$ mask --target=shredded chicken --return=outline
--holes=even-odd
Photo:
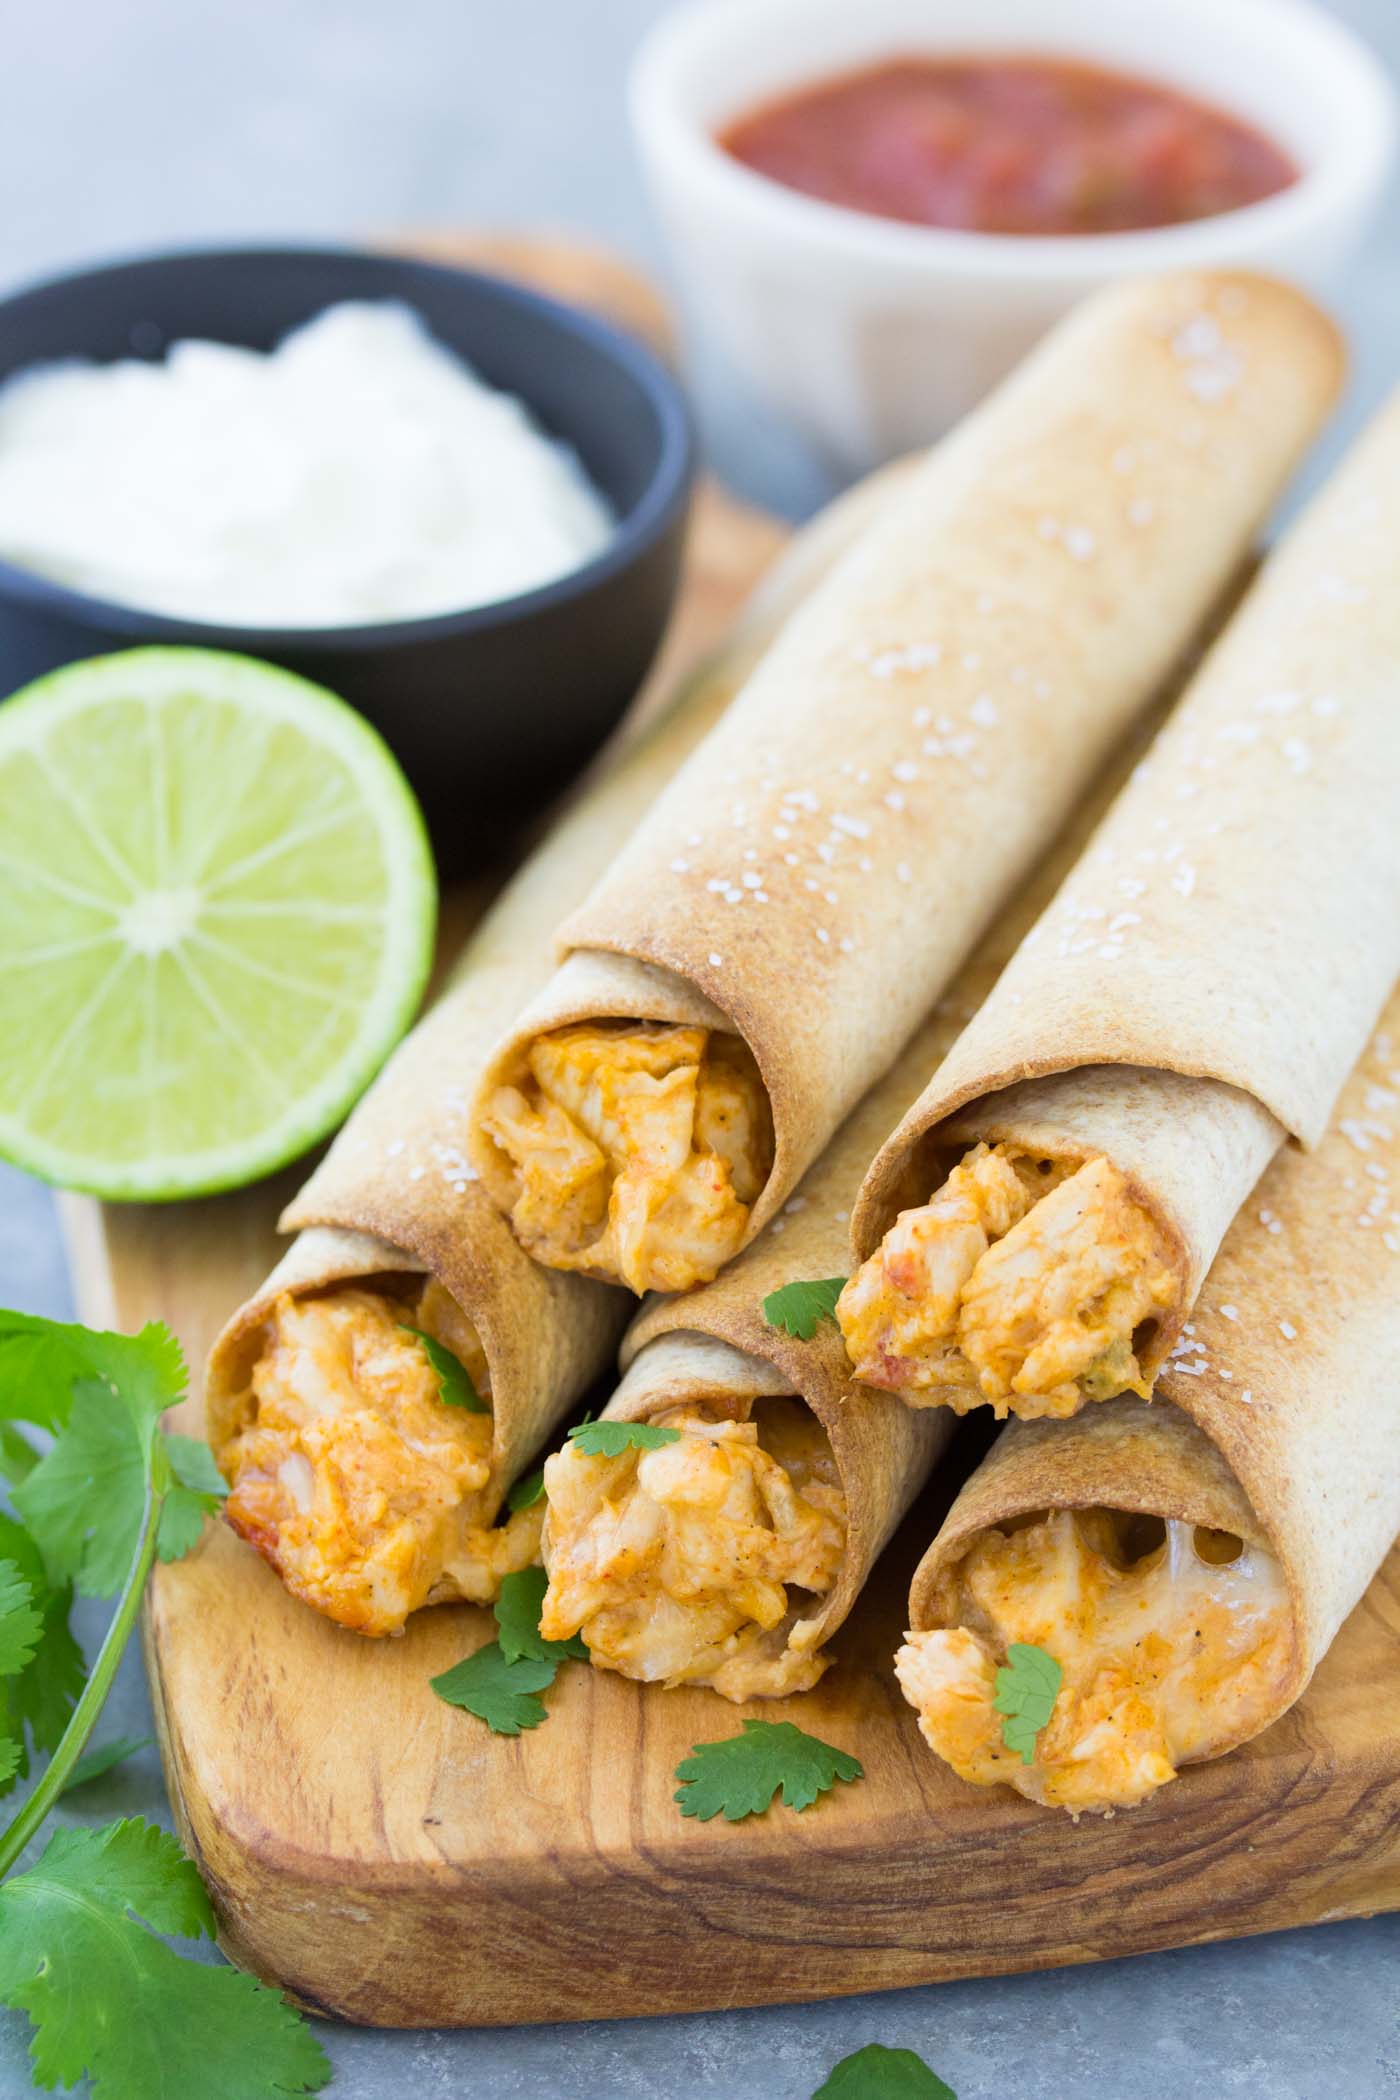
[[[422,1343],[406,1327],[429,1333],[457,1356],[483,1399],[490,1395],[486,1359],[474,1329],[449,1295],[431,1280],[403,1300],[348,1286],[303,1299],[284,1294],[272,1311],[244,1400],[242,1426],[216,1455],[232,1486],[225,1511],[232,1526],[264,1556],[293,1594],[339,1624],[372,1636],[400,1632],[408,1616],[427,1603],[459,1597],[484,1602],[495,1596],[503,1576],[537,1561],[541,1511],[525,1511],[498,1528],[481,1523],[492,1477],[492,1416],[445,1404]]]
[[[1095,1510],[1052,1513],[1022,1529],[981,1533],[953,1577],[943,1629],[910,1633],[896,1658],[896,1672],[929,1746],[963,1778],[977,1785],[1010,1784],[1029,1799],[1077,1814],[1134,1806],[1175,1777],[1182,1764],[1207,1758],[1252,1736],[1274,1711],[1290,1666],[1292,1635],[1282,1574],[1272,1555],[1229,1534]],[[993,1707],[997,1669],[1014,1641],[1041,1647],[1060,1664],[1064,1677],[1050,1720],[1037,1736],[1030,1765],[1002,1742],[1002,1717]]]
[[[980,1144],[957,1165],[927,1205],[903,1212],[842,1293],[836,1313],[856,1376],[863,1382],[903,1393],[915,1404],[945,1404],[959,1413],[988,1402],[997,1415],[1069,1417],[1087,1402],[1126,1391],[1151,1392],[1134,1344],[1138,1331],[1174,1302],[1178,1282],[1164,1235],[1111,1162],[1101,1156],[1082,1163],[1046,1160],[1012,1146]]]
[[[797,1400],[761,1401],[753,1421],[713,1420],[689,1406],[664,1412],[656,1420],[683,1432],[679,1442],[614,1458],[589,1457],[570,1444],[545,1464],[548,1511],[543,1547],[549,1582],[540,1623],[543,1634],[559,1640],[581,1632],[595,1664],[645,1682],[704,1683],[735,1701],[809,1689],[823,1673],[825,1658],[813,1649],[818,1622],[802,1616],[836,1581],[845,1544],[846,1508],[829,1442],[811,1412]]]
[[[480,1121],[506,1169],[499,1190],[522,1246],[545,1265],[623,1282],[636,1291],[687,1289],[711,1279],[743,1244],[749,1212],[772,1167],[773,1141],[768,1100],[752,1056],[739,1038],[698,1027],[649,1023],[603,1023],[566,1027],[533,1040],[515,1083],[495,1088]]]

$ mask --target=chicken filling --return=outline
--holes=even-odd
[[[606,1023],[569,1026],[533,1040],[514,1083],[495,1087],[480,1117],[501,1172],[491,1192],[508,1209],[516,1236],[528,1253],[547,1265],[624,1283],[637,1292],[685,1290],[713,1278],[744,1242],[749,1213],[772,1168],[773,1134],[766,1092],[751,1053],[739,1038],[695,1026],[648,1023]]]
[[[225,1512],[233,1528],[265,1558],[293,1594],[341,1625],[369,1635],[395,1634],[421,1605],[457,1598],[486,1602],[495,1596],[503,1576],[537,1561],[541,1511],[523,1511],[499,1528],[483,1524],[492,1478],[492,1417],[443,1402],[438,1377],[412,1328],[430,1335],[455,1355],[489,1405],[489,1372],[477,1333],[448,1293],[429,1280],[403,1298],[349,1286],[304,1298],[282,1295],[269,1317],[243,1402],[241,1426],[216,1455],[231,1485]]]
[[[982,1532],[950,1579],[940,1630],[910,1633],[896,1658],[896,1673],[930,1749],[976,1786],[1008,1783],[1031,1800],[1078,1814],[1134,1806],[1175,1777],[1180,1765],[1211,1757],[1259,1732],[1284,1698],[1292,1657],[1291,1623],[1281,1570],[1273,1556],[1229,1533],[1098,1509],[1054,1512],[1019,1527]],[[1016,1641],[1042,1648],[1060,1664],[1064,1677],[1050,1717],[1035,1738],[1033,1763],[1006,1747],[994,1702],[997,1670]]]
[[[540,1629],[550,1639],[582,1634],[594,1664],[644,1682],[705,1684],[736,1701],[810,1689],[825,1669],[814,1608],[836,1582],[847,1535],[845,1501],[828,1438],[810,1411],[795,1399],[760,1400],[751,1420],[712,1419],[689,1405],[665,1411],[656,1422],[681,1430],[680,1441],[611,1458],[587,1456],[571,1444],[546,1462],[545,1563],[549,1576]]]
[[[1025,1418],[1070,1416],[1084,1404],[1130,1390],[1148,1397],[1153,1379],[1141,1368],[1139,1345],[1177,1298],[1178,1280],[1165,1236],[1108,1158],[1057,1162],[1006,1144],[980,1144],[960,1161],[927,1205],[903,1212],[841,1294],[836,1313],[856,1377],[868,1384],[903,1393],[913,1405],[940,1404],[961,1413],[981,1404]]]

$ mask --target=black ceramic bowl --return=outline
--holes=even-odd
[[[335,301],[391,298],[411,304],[442,343],[465,356],[491,383],[523,397],[545,429],[572,445],[620,520],[614,537],[596,558],[551,585],[458,614],[363,626],[288,630],[216,626],[115,605],[0,563],[0,694],[73,659],[139,644],[168,643],[230,648],[278,662],[328,686],[363,711],[393,746],[423,802],[443,866],[453,871],[480,861],[575,773],[618,718],[653,657],[675,595],[694,456],[686,404],[673,377],[643,345],[606,324],[492,276],[390,256],[345,250],[254,249],[161,255],[67,277],[0,300],[0,379],[27,365],[66,357],[158,359],[172,341],[193,335],[265,350]]]

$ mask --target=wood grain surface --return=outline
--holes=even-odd
[[[403,1639],[373,1643],[333,1627],[290,1599],[254,1554],[218,1525],[187,1560],[153,1577],[144,1630],[165,1771],[182,1833],[210,1884],[228,1954],[314,2009],[353,2021],[397,2026],[494,2025],[780,2002],[1090,1960],[1400,1907],[1400,1553],[1393,1555],[1292,1714],[1233,1758],[1191,1771],[1138,1811],[1075,1825],[1009,1795],[966,1788],[927,1753],[890,1670],[912,1567],[938,1520],[936,1499],[915,1510],[835,1644],[836,1665],[816,1691],[782,1705],[737,1709],[704,1690],[650,1691],[575,1664],[558,1675],[544,1727],[511,1741],[435,1699],[427,1680],[493,1635],[489,1613],[458,1606],[419,1615]],[[196,1368],[227,1313],[261,1280],[278,1252],[273,1220],[304,1168],[253,1190],[183,1206],[105,1208],[72,1196],[62,1206],[82,1317],[121,1328],[167,1318]],[[686,1822],[673,1804],[675,1766],[696,1743],[736,1733],[743,1712],[786,1717],[860,1757],[867,1776],[799,1816],[780,1808],[736,1826]],[[698,501],[686,590],[658,677],[665,679],[712,640],[782,539],[781,527],[709,488]],[[612,261],[597,269],[562,243],[433,243],[436,254],[478,257],[596,301],[663,341],[665,314],[649,289]],[[483,902],[481,891],[452,899],[446,921],[457,937]]]

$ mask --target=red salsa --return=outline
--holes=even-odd
[[[786,186],[838,206],[920,225],[1006,235],[1086,235],[1156,228],[1207,218],[1269,197],[1297,180],[1298,167],[1272,140],[1239,118],[1173,88],[1083,63],[1046,56],[903,58],[821,83],[751,111],[720,132],[719,144],[740,162]]]

